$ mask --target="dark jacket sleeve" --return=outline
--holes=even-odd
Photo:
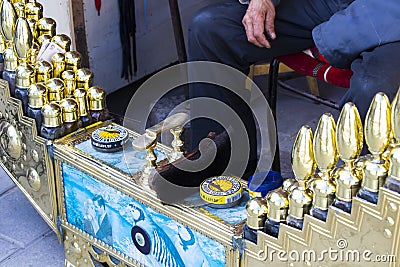
[[[313,38],[317,47],[320,52],[332,65],[343,68],[348,67],[353,60],[362,52],[390,42],[400,41],[400,0],[356,0],[345,9],[335,14],[327,21],[319,25],[313,29]]]

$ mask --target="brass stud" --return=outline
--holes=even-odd
[[[31,152],[32,158],[35,162],[39,162],[39,156],[37,151],[36,150],[32,150]]]
[[[392,217],[388,217],[387,220],[387,222],[389,226],[393,226],[395,223],[394,219]]]
[[[384,236],[389,239],[392,237],[392,233],[389,229],[385,229],[384,232]]]
[[[395,203],[391,202],[389,203],[389,207],[392,212],[396,212],[397,210],[397,205]]]

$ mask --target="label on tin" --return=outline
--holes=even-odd
[[[112,151],[121,148],[125,144],[128,139],[128,134],[127,130],[120,126],[109,125],[109,126],[100,128],[94,131],[91,136],[91,142],[93,147],[105,151],[109,150]]]
[[[221,205],[233,203],[239,200],[242,196],[242,186],[240,182],[236,178],[227,176],[218,176],[209,178],[202,182],[200,189],[200,197],[207,202],[214,204],[221,204]]]

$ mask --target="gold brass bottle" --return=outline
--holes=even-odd
[[[71,40],[67,35],[63,34],[58,34],[54,36],[53,36],[51,40],[51,42],[55,43],[56,44],[66,52],[70,51],[71,41]]]
[[[51,37],[55,36],[56,34],[56,22],[54,19],[46,17],[43,17],[38,20],[36,25],[38,38],[42,35],[47,35]]]
[[[21,1],[18,1],[14,3],[14,7],[16,11],[18,17],[21,18],[25,18],[25,5],[27,1],[25,0]]]
[[[40,128],[42,123],[42,119],[41,110],[44,105],[48,103],[46,86],[42,83],[37,83],[31,85],[28,90],[28,103],[27,116],[32,118],[36,121],[37,132],[40,133]]]
[[[52,78],[53,70],[52,64],[47,61],[43,60],[38,60],[35,65],[36,77],[36,82],[45,82],[45,83]]]
[[[263,230],[267,213],[268,213],[267,203],[265,199],[261,197],[256,197],[249,200],[246,205],[247,221],[243,228],[243,232],[244,238],[254,243],[257,243],[257,230]]]
[[[313,198],[313,202],[310,214],[319,219],[325,221],[327,216],[328,208],[333,202],[335,197],[336,186],[331,177],[332,169],[337,165],[338,157],[336,139],[336,125],[332,115],[326,113],[321,116],[314,135],[313,146],[315,160],[320,171],[320,178],[314,182]]]
[[[62,78],[61,76],[65,69],[65,58],[64,53],[56,53],[52,56],[51,63],[53,66],[53,77],[56,78]]]
[[[366,116],[364,132],[367,146],[372,156],[372,160],[366,162],[363,172],[362,188],[360,190],[357,196],[375,204],[377,203],[379,189],[384,183],[387,176],[388,170],[387,162],[383,159],[382,155],[389,145],[391,128],[391,109],[389,100],[385,94],[380,92],[376,94],[372,101]]]
[[[91,123],[91,118],[89,115],[88,109],[87,106],[86,95],[87,93],[85,89],[81,88],[77,88],[73,93],[74,97],[78,104],[78,115],[80,119],[82,128],[83,127],[86,127],[90,125]]]
[[[1,6],[0,17],[0,25],[3,36],[6,42],[6,48],[3,53],[4,58],[4,62],[3,79],[7,81],[9,85],[10,94],[13,98],[15,95],[15,71],[18,65],[17,57],[15,53],[13,44],[15,27],[16,22],[17,18],[17,14],[13,5],[13,4],[8,1],[3,1]]]
[[[14,48],[15,52],[21,63],[16,69],[16,80],[15,97],[23,102],[22,103],[23,112],[26,116],[28,105],[28,94],[27,90],[31,84],[35,83],[35,72],[33,67],[27,63],[29,55],[30,50],[32,45],[33,39],[29,26],[25,18],[18,18],[16,24],[14,34]]]
[[[60,106],[56,103],[54,101],[43,106],[41,110],[42,116],[42,122],[40,134],[43,138],[45,138],[49,140],[54,140],[59,138],[63,136],[65,132],[62,121],[62,110]]]
[[[75,72],[81,67],[81,55],[79,52],[75,51],[70,51],[65,53],[65,58],[66,70],[71,70]]]
[[[101,87],[97,86],[93,86],[88,89],[87,96],[89,109],[92,123],[98,122],[101,121],[105,121],[109,119],[109,115],[108,111],[106,107],[106,96],[105,92]]]
[[[296,179],[292,178],[289,178],[284,180],[282,185],[282,189],[290,194],[293,190],[299,186],[299,184]]]
[[[264,227],[264,232],[274,237],[278,237],[280,225],[281,223],[285,223],[288,214],[289,204],[289,193],[282,189],[276,189],[269,192],[266,196],[267,205],[268,211],[267,216]]]
[[[49,102],[56,101],[62,101],[60,100],[64,99],[64,83],[61,79],[57,78],[51,78],[53,79],[49,79],[45,84],[48,92],[48,96]]]
[[[75,72],[70,70],[67,70],[62,73],[61,78],[63,79],[65,86],[65,92],[66,96],[71,96],[73,95],[76,88],[76,83]]]
[[[392,152],[390,155],[390,160],[389,158],[390,163],[390,167],[389,169],[388,176],[384,185],[384,187],[389,189],[398,193],[400,193],[400,146],[398,146],[393,148]]]
[[[80,68],[82,69],[78,69],[75,74],[76,80],[76,87],[79,88],[83,88],[86,90],[87,90],[92,86],[93,78],[93,73],[87,68]]]
[[[63,123],[65,131],[65,135],[74,132],[80,128],[80,124],[78,118],[78,113],[77,115],[78,109],[78,104],[75,99],[70,98],[66,98],[60,101],[60,105],[62,109],[62,113]]]
[[[35,67],[37,59],[37,58],[40,48],[39,44],[37,42],[33,42],[29,55],[28,63]]]
[[[35,1],[29,1],[25,6],[25,17],[28,19],[33,19],[36,21],[40,20],[43,16],[43,5]]]
[[[390,142],[388,147],[382,156],[384,160],[388,161],[392,150],[400,144],[400,87],[395,97],[392,102],[391,107],[391,133]]]
[[[311,207],[312,199],[312,191],[305,186],[307,182],[315,171],[315,163],[313,150],[312,146],[313,142],[313,135],[310,126],[303,126],[298,133],[292,149],[292,167],[295,177],[299,184],[300,185],[289,194],[289,213],[286,221],[288,225],[302,230],[305,213],[308,214]]]
[[[337,124],[336,135],[336,139],[339,156],[344,163],[344,166],[340,166],[335,170],[336,192],[336,197],[332,205],[346,212],[350,212],[353,198],[357,193],[359,189],[361,181],[361,178],[354,166],[354,162],[361,152],[363,143],[363,132],[361,119],[357,108],[353,103],[349,102],[343,106]]]

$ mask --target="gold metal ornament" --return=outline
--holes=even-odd
[[[46,17],[43,17],[37,21],[37,26],[36,24],[37,29],[37,33],[38,37],[45,34],[50,36],[52,37],[56,35],[56,22],[54,19]]]
[[[48,96],[49,102],[54,101],[59,101],[63,100],[65,95],[64,88],[65,88],[64,83],[61,79],[57,78],[53,78],[49,80],[48,80],[45,85],[46,85],[48,93]]]
[[[51,42],[55,43],[56,44],[60,47],[66,52],[70,51],[71,42],[71,38],[64,34],[58,34],[54,36],[53,36],[51,40]]]
[[[268,210],[267,202],[264,198],[260,197],[256,197],[249,200],[246,205],[247,221],[247,225],[250,229],[257,230],[262,230],[264,227],[265,220],[267,216]]]
[[[75,72],[76,88],[83,88],[86,90],[87,90],[92,86],[93,80],[93,74],[91,70],[87,68],[82,68],[80,69],[79,69]]]

